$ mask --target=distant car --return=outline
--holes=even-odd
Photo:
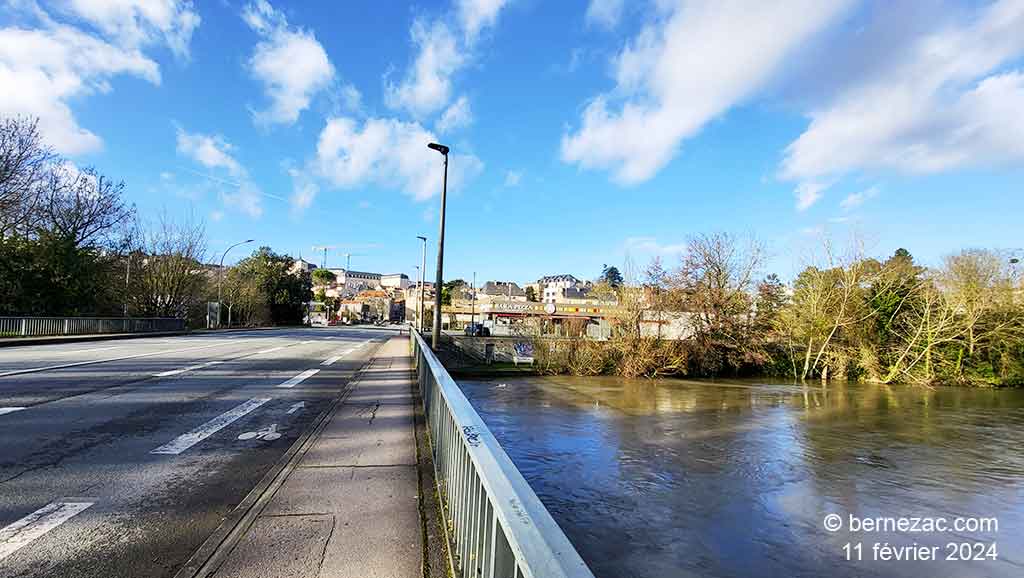
[[[471,323],[466,326],[463,333],[467,336],[476,336],[483,337],[490,336],[490,329],[479,323]]]

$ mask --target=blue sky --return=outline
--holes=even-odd
[[[964,247],[1022,248],[1019,222],[1024,208],[1024,0],[892,3],[845,0],[790,0],[775,2],[461,0],[417,3],[126,0],[6,1],[0,24],[0,112],[38,116],[49,141],[70,159],[121,179],[144,215],[193,216],[206,222],[211,254],[250,236],[280,251],[320,260],[312,245],[333,245],[329,265],[344,266],[343,252],[354,253],[352,268],[413,274],[421,256],[416,234],[429,236],[428,271],[433,271],[441,170],[440,157],[424,145],[434,139],[452,146],[445,277],[531,281],[544,274],[569,273],[592,279],[604,263],[622,266],[627,256],[641,268],[656,253],[672,264],[688,235],[719,230],[756,235],[770,247],[768,268],[789,278],[824,233],[842,242],[856,233],[872,254],[886,255],[902,245],[928,264]]]

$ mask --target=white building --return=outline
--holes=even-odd
[[[392,288],[404,291],[411,285],[409,278],[406,274],[396,273],[394,274],[386,274],[381,276],[380,281],[380,286],[387,288]]]
[[[569,274],[560,275],[546,276],[538,280],[537,285],[542,288],[539,298],[543,303],[557,303],[563,301],[566,289],[573,289],[584,285],[582,281]]]

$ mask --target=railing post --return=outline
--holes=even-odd
[[[22,318],[21,323],[21,335],[23,336],[27,336],[27,320],[26,318]]]

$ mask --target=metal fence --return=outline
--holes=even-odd
[[[419,386],[422,393],[432,445],[434,464],[457,575],[462,578],[594,578],[590,570],[454,381],[418,333],[414,331],[411,339]]]
[[[0,317],[0,337],[41,336],[78,335],[183,331],[186,327],[186,320],[174,318],[123,318],[83,317]]]

